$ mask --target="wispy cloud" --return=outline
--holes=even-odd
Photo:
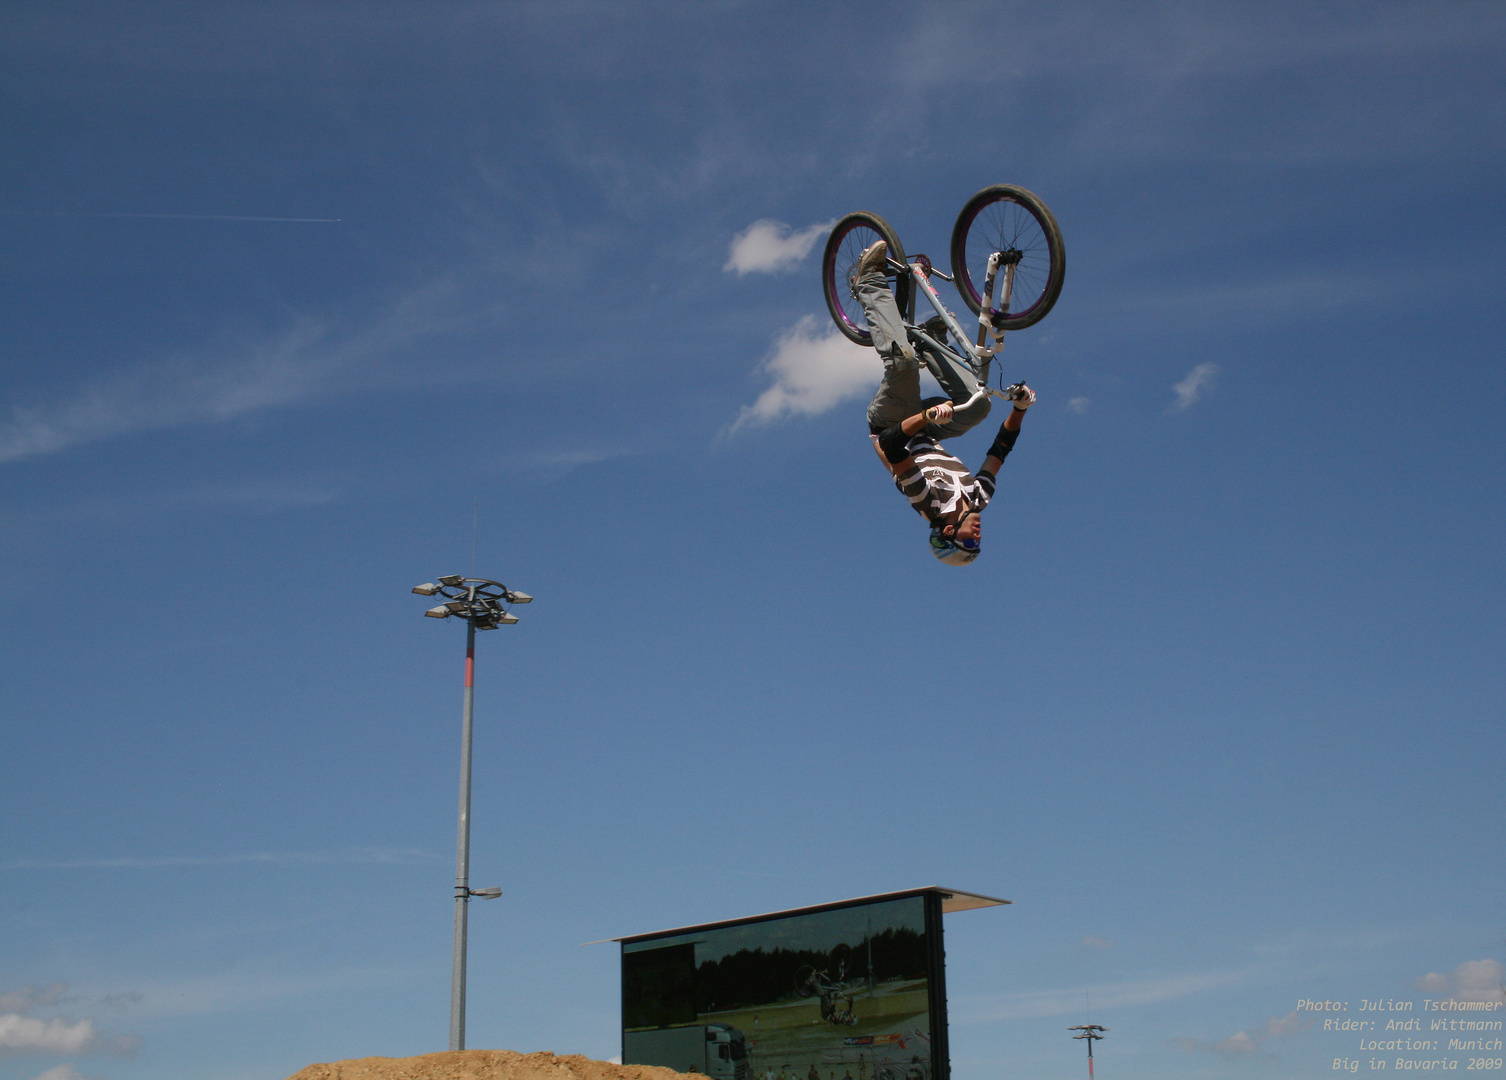
[[[279,1000],[346,994],[376,987],[407,985],[419,974],[412,967],[368,965],[324,968],[311,964],[307,957],[275,952],[269,955],[249,956],[216,975],[161,983],[141,982],[143,1001],[136,1013],[147,1021],[174,1016],[226,1013]]]
[[[814,224],[794,233],[788,224],[771,219],[760,219],[736,235],[729,246],[729,256],[722,269],[742,276],[751,272],[775,272],[792,269],[808,255],[816,240],[827,233],[835,220]]]
[[[415,849],[356,848],[333,852],[267,852],[209,856],[124,857],[66,860],[14,860],[0,864],[0,869],[10,871],[72,869],[140,869],[258,864],[368,864],[407,865],[426,864],[436,861],[435,855]]]
[[[1180,975],[1090,987],[1094,1008],[1119,1008],[1164,1002],[1240,983],[1248,979],[1251,973],[1247,968],[1228,971]],[[1073,1014],[1082,1011],[1084,987],[1075,987],[1068,989],[1032,991],[1000,997],[958,1000],[957,1022],[974,1023],[1011,1019],[1030,1019]]]
[[[1205,362],[1194,367],[1186,377],[1172,387],[1177,399],[1170,408],[1171,411],[1182,411],[1188,409],[1203,397],[1211,388],[1220,369],[1215,363]]]
[[[66,988],[66,983],[58,982],[45,987],[29,984],[12,991],[0,992],[0,1011],[22,1013],[57,1004]]]
[[[1489,1002],[1506,1000],[1506,988],[1503,984],[1503,965],[1490,958],[1459,963],[1452,974],[1428,973],[1414,980],[1414,987],[1420,991],[1458,1002]]]
[[[12,462],[135,431],[226,419],[260,408],[289,402],[307,395],[325,372],[309,355],[328,336],[330,327],[307,321],[273,341],[253,348],[249,355],[220,362],[198,363],[187,359],[138,366],[85,386],[72,401],[51,408],[14,408],[10,420],[0,423],[0,463]]]
[[[760,367],[774,378],[774,385],[764,391],[752,405],[744,407],[730,427],[729,434],[748,426],[767,424],[791,416],[816,416],[874,387],[883,370],[874,350],[856,345],[844,338],[834,327],[818,332],[815,316],[806,315],[777,340],[773,353]]]
[[[70,1065],[65,1063],[51,1068],[38,1075],[34,1080],[90,1080],[85,1075],[79,1072]]]
[[[427,337],[479,321],[492,312],[473,298],[466,299],[452,281],[438,280],[413,290],[385,307],[382,315],[370,321],[306,317],[269,337],[131,365],[82,386],[69,401],[41,406],[13,406],[9,420],[0,420],[0,465],[136,432],[225,421],[270,408],[291,406],[334,394],[414,377],[397,374],[400,366],[387,363]]]
[[[1066,406],[1067,411],[1076,414],[1081,415],[1086,413],[1091,403],[1090,398],[1079,396],[1069,399]]]
[[[340,223],[342,218],[284,217],[179,213],[84,212],[58,211],[0,211],[0,215],[22,217],[59,217],[109,219],[136,219],[290,223]]]
[[[1172,1044],[1190,1052],[1210,1051],[1231,1055],[1249,1055],[1263,1052],[1262,1047],[1268,1040],[1304,1030],[1311,1025],[1311,1018],[1300,1017],[1295,1010],[1283,1016],[1268,1018],[1263,1025],[1250,1031],[1240,1030],[1227,1037],[1209,1042],[1189,1037],[1184,1037],[1171,1040]]]

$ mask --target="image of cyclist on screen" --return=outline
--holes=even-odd
[[[902,494],[930,526],[930,552],[946,565],[968,565],[981,551],[981,513],[993,496],[997,472],[1015,444],[1025,411],[1035,402],[1035,393],[1022,383],[1006,390],[1013,404],[976,475],[940,446],[940,441],[968,432],[990,413],[991,397],[972,398],[977,385],[988,382],[986,363],[980,379],[937,350],[911,340],[886,279],[887,247],[882,240],[866,249],[853,270],[853,289],[865,312],[875,348],[884,363],[884,376],[867,412],[871,441]],[[930,370],[948,397],[921,399],[920,368]],[[945,330],[927,323],[926,330],[939,338]]]

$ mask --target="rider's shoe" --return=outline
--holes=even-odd
[[[887,267],[887,245],[885,241],[880,239],[864,250],[855,265],[853,273],[854,277],[861,277],[876,271],[884,271]]]
[[[945,318],[938,314],[927,320],[920,328],[937,341],[943,344],[947,342],[948,328]]]
[[[1036,402],[1036,394],[1025,384],[1021,382],[1007,387],[1004,393],[1006,397],[1012,400],[1014,409],[1022,411],[1026,410]]]

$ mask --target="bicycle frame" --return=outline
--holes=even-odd
[[[929,280],[931,273],[950,281],[954,279],[933,267],[926,256],[920,255],[908,264],[889,259],[889,267],[893,272],[908,274],[919,293],[924,295],[938,315],[943,319],[951,335],[967,349],[967,355],[953,348],[945,341],[939,341],[914,323],[914,292],[904,316],[907,331],[923,342],[960,362],[974,377],[978,385],[971,397],[956,407],[962,409],[987,396],[1005,396],[1002,391],[987,386],[982,368],[1002,351],[1004,331],[994,328],[993,315],[1008,312],[1018,252],[994,252],[989,258],[985,283],[985,310],[980,316],[976,343],[970,342],[953,313],[945,307]],[[996,310],[991,306],[998,268],[1002,263],[1005,267],[1001,308]],[[991,335],[996,343],[987,347],[984,342]]]

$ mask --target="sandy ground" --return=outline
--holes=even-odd
[[[580,1055],[559,1056],[546,1052],[526,1054],[503,1050],[465,1050],[433,1053],[409,1058],[389,1058],[375,1057],[311,1065],[294,1074],[289,1080],[683,1080],[685,1075],[663,1067],[614,1064],[590,1059]]]

